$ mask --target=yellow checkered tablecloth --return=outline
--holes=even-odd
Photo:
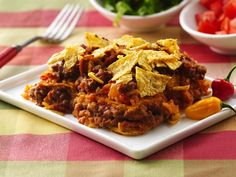
[[[3,177],[71,177],[78,176],[90,177],[94,176],[99,177],[142,177],[146,176],[151,177],[197,177],[201,176],[208,177],[233,177],[236,166],[236,116],[230,118],[207,129],[162,150],[142,160],[134,160],[116,151],[85,137],[4,102],[0,100],[0,176]],[[78,0],[76,1],[83,5],[86,9],[73,34],[61,44],[55,45],[36,42],[26,48],[11,61],[0,70],[0,80],[1,80],[46,63],[47,59],[54,53],[61,50],[65,45],[73,43],[81,42],[85,31],[93,32],[111,39],[115,38],[127,33],[136,36],[140,36],[147,40],[152,41],[162,38],[177,38],[183,50],[208,68],[208,76],[215,78],[218,77],[223,78],[236,62],[236,57],[220,55],[212,52],[208,47],[196,41],[184,32],[178,24],[178,19],[175,19],[164,27],[154,32],[148,33],[135,33],[118,28],[113,28],[112,23],[99,14],[96,10],[92,8],[88,1]],[[54,18],[60,9],[65,5],[68,0],[0,0],[0,49],[19,43],[37,34],[41,34]],[[236,73],[231,79],[236,83]]]

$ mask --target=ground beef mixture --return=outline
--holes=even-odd
[[[80,93],[75,100],[75,107],[73,112],[74,116],[78,117],[79,122],[88,126],[97,128],[99,127],[111,129],[116,132],[128,135],[135,135],[142,134],[151,129],[155,127],[161,123],[165,120],[172,119],[176,112],[178,114],[178,109],[176,105],[172,102],[168,102],[163,94],[156,95],[155,97],[148,97],[137,100],[127,104],[115,101],[106,97],[106,93],[101,93],[105,90],[101,90],[97,93],[93,93],[89,94]],[[175,107],[175,112],[169,110],[169,106]],[[108,84],[106,87],[110,87]]]
[[[64,68],[65,61],[57,62],[41,75],[40,80],[37,84],[26,87],[24,97],[34,102],[38,105],[46,108],[64,113],[71,113],[77,118],[80,123],[90,127],[110,129],[115,132],[125,135],[140,135],[155,127],[163,122],[168,122],[174,125],[179,119],[181,110],[192,104],[198,100],[203,96],[208,94],[209,82],[203,79],[207,69],[185,54],[182,55],[181,60],[182,64],[178,69],[172,70],[167,67],[160,67],[156,68],[157,72],[171,77],[163,93],[156,94],[155,96],[149,96],[141,97],[137,87],[137,83],[134,79],[126,83],[115,83],[112,79],[113,73],[106,67],[117,60],[117,56],[123,53],[117,53],[113,50],[108,51],[99,59],[94,59],[91,54],[95,49],[88,48],[86,45],[81,45],[86,51],[81,59],[72,67],[68,69]],[[88,76],[89,72],[93,74],[93,78]]]

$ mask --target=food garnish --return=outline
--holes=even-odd
[[[185,109],[185,114],[187,118],[195,120],[200,120],[212,115],[219,112],[224,108],[228,108],[234,111],[235,114],[236,112],[236,110],[231,106],[230,105],[223,102],[219,99],[219,98],[211,96],[213,97],[206,98],[201,100],[197,102],[192,105],[191,105]]]
[[[230,98],[234,95],[235,91],[233,83],[230,82],[230,78],[233,72],[236,68],[236,66],[234,66],[228,74],[226,78],[224,79],[217,79],[213,80],[211,87],[212,87],[213,96],[220,98],[223,102],[224,101]]]
[[[34,102],[38,105],[54,111],[58,111],[64,113],[72,114],[77,118],[79,123],[90,127],[107,129],[123,135],[138,135],[143,134],[164,122],[174,125],[180,120],[180,112],[190,105],[201,99],[201,97],[209,94],[210,82],[204,79],[206,68],[198,63],[180,50],[176,39],[161,39],[151,43],[141,38],[137,38],[129,35],[125,35],[118,39],[111,41],[92,33],[85,33],[85,44],[67,46],[64,50],[52,56],[48,62],[49,68],[41,74],[39,82],[32,85],[26,86],[23,96],[27,99]]]

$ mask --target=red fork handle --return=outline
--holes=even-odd
[[[9,47],[0,52],[0,68],[16,56],[20,51],[22,49],[21,46],[12,46],[14,47]]]

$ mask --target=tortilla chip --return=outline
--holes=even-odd
[[[148,59],[148,63],[152,63],[154,61],[158,60],[162,61],[172,59],[173,57],[173,56],[164,51],[147,50],[146,50],[143,50],[143,55]]]
[[[64,64],[65,68],[69,69],[75,65],[78,60],[78,57],[75,55],[74,55],[68,60],[66,60]]]
[[[118,57],[119,59],[115,62],[108,66],[108,70],[112,71],[113,72],[113,76],[112,80],[116,80],[122,76],[126,74],[132,73],[131,72],[132,68],[134,67],[138,60],[138,55],[141,53],[139,52],[131,52],[125,56],[119,55]]]
[[[142,51],[141,52],[141,53],[139,57],[138,62],[139,66],[146,70],[151,71],[152,71],[152,67],[153,68],[148,61],[148,56],[147,58],[146,52]]]
[[[150,48],[151,46],[151,44],[147,42],[148,43],[141,44],[141,45],[130,48],[130,50],[141,50],[146,48]]]
[[[63,50],[59,52],[54,54],[49,58],[48,63],[50,65],[58,62],[64,60],[66,51],[66,49]]]
[[[142,59],[140,59],[140,63],[143,65],[146,61],[152,68],[157,67],[164,67],[168,66],[170,69],[175,70],[182,64],[182,62],[178,60],[178,59],[175,55],[171,54],[166,53],[168,52],[163,51],[147,50],[143,50],[142,53]],[[146,66],[147,67],[143,69],[145,69],[148,67]],[[150,70],[150,67],[149,69],[146,70]],[[145,65],[147,65],[146,63]]]
[[[132,80],[132,74],[130,73],[128,74],[122,75],[122,76],[117,79],[119,80],[116,80],[116,83],[121,83],[126,84],[130,81]]]
[[[138,91],[139,89],[141,97],[147,96],[151,96],[155,95],[164,91],[168,82],[171,78],[171,77],[164,75],[148,71],[146,71],[138,67],[135,67],[136,74],[135,76],[137,83]]]
[[[85,34],[85,38],[87,46],[91,48],[102,48],[108,46],[110,44],[109,40],[108,40],[97,35],[93,33],[86,32]]]
[[[141,38],[134,38],[133,36],[129,35],[125,35],[120,38],[115,40],[114,41],[114,42],[120,45],[125,45],[127,49],[128,47],[128,49],[130,48],[139,46],[143,45],[147,45],[148,43],[148,42]]]
[[[166,61],[163,62],[172,70],[175,70],[181,66],[182,62],[176,59],[177,60],[174,60],[170,61],[172,60]]]
[[[93,54],[94,58],[100,58],[104,56],[105,56],[106,52],[113,50],[117,52],[118,54],[119,48],[117,45],[118,44],[112,43],[114,44],[111,44],[105,47],[101,48],[99,48],[93,51],[92,56]]]
[[[153,68],[158,67],[168,67],[164,62],[160,61],[156,61],[155,64],[152,65]]]
[[[66,69],[69,69],[74,66],[79,59],[83,57],[81,56],[85,51],[86,50],[79,45],[77,44],[74,45],[71,45],[66,47],[64,50],[60,52],[55,54],[49,59],[48,64],[51,65],[60,61],[65,61],[65,63],[64,65]]]
[[[161,39],[163,40],[158,40],[157,43],[158,44],[164,47],[168,52],[176,55],[177,56],[181,55],[180,54],[180,49],[179,47],[176,39]]]

